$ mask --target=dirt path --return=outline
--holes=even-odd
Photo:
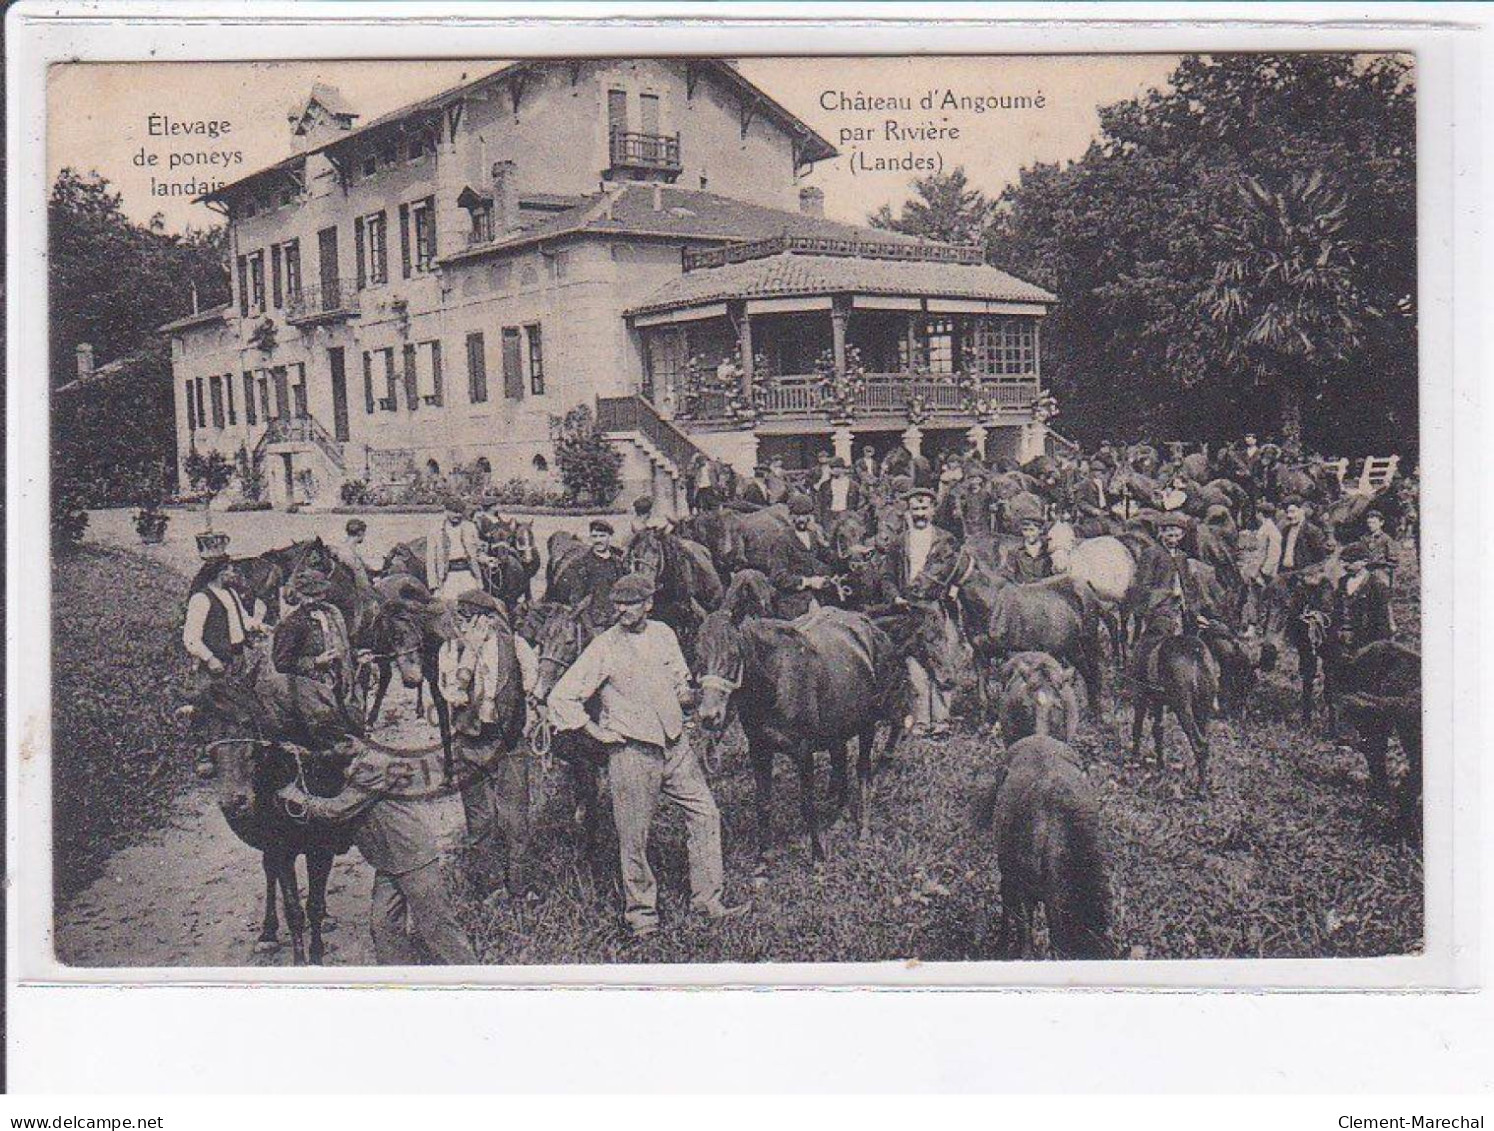
[[[259,854],[236,838],[218,808],[211,781],[183,793],[166,828],[111,856],[101,877],[57,910],[56,944],[59,960],[71,966],[107,967],[291,965],[290,937],[281,913],[280,951],[266,956],[254,953],[263,914],[264,880]],[[335,861],[328,888],[328,910],[338,924],[326,938],[326,965],[369,965],[374,961],[367,925],[367,907],[374,874],[355,849]],[[414,718],[412,693],[395,690],[378,734],[386,741],[424,737],[425,725]],[[461,807],[454,797],[432,802],[433,814],[447,846],[455,843],[462,830]],[[298,867],[304,899],[304,861]]]

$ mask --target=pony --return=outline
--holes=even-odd
[[[975,804],[976,827],[994,831],[1001,879],[1000,951],[1004,957],[1031,958],[1034,947],[1031,921],[1039,903],[1045,910],[1052,958],[1111,959],[1109,878],[1101,831],[1098,801],[1071,748],[1051,736],[1033,735],[1012,744],[993,784],[981,792]]]
[[[426,570],[426,560],[427,538],[422,537],[395,544],[386,555],[381,572],[384,576],[402,574],[418,580],[423,587],[430,588]]]
[[[531,583],[540,566],[540,554],[534,538],[532,522],[505,519],[480,512],[479,535],[487,549],[488,560],[483,563],[484,589],[504,604],[511,614],[532,599]]]
[[[553,590],[557,579],[566,571],[578,555],[588,552],[587,542],[569,531],[557,530],[550,535],[546,543],[545,588],[547,594]]]
[[[983,713],[990,711],[989,672],[992,666],[1019,652],[1045,652],[1072,665],[1084,677],[1089,703],[1098,710],[1101,688],[1097,632],[1097,611],[1070,574],[1019,585],[972,559],[957,588],[956,600],[962,632],[975,654],[978,696]]]
[[[260,852],[265,881],[265,907],[256,952],[267,955],[279,949],[276,895],[278,887],[291,940],[294,965],[307,963],[306,932],[310,933],[309,962],[323,962],[327,883],[334,858],[350,848],[352,832],[295,819],[276,793],[287,784],[300,781],[312,795],[333,796],[341,789],[346,760],[322,752],[343,738],[361,733],[361,720],[349,716],[327,687],[312,680],[276,673],[261,652],[241,677],[214,682],[178,713],[189,722],[195,741],[212,751],[217,767],[217,801],[230,828],[244,843]],[[305,856],[309,892],[303,910],[296,871],[296,858]]]
[[[799,773],[802,814],[814,863],[825,860],[814,796],[814,752],[830,751],[832,789],[843,804],[849,787],[845,745],[854,737],[860,744],[852,806],[860,837],[870,833],[867,797],[877,725],[886,722],[889,734],[883,757],[890,756],[900,737],[908,695],[906,665],[889,636],[864,615],[827,607],[791,623],[761,615],[771,598],[771,585],[761,572],[749,570],[737,575],[721,607],[703,621],[696,641],[702,696],[697,715],[707,732],[720,735],[735,715],[743,725],[755,779],[758,866],[764,865],[769,844],[773,757],[781,751],[793,760]]]
[[[1144,645],[1137,655],[1131,756],[1139,760],[1145,718],[1150,714],[1158,771],[1166,771],[1163,721],[1165,709],[1171,709],[1184,733],[1196,761],[1198,793],[1203,797],[1209,794],[1208,758],[1209,754],[1208,729],[1221,688],[1220,664],[1207,643],[1196,631],[1181,632],[1171,611],[1158,615],[1154,627],[1166,628],[1169,633]]]
[[[719,606],[723,593],[723,587],[706,548],[669,531],[652,528],[639,530],[631,541],[626,557],[627,570],[649,577],[655,585],[654,611],[658,619],[673,629],[688,656],[697,627],[708,611]]]
[[[414,576],[395,574],[376,580],[374,587],[380,598],[379,608],[364,637],[364,647],[358,654],[358,682],[364,682],[370,670],[377,675],[366,717],[370,726],[377,719],[395,670],[399,671],[404,687],[422,690],[426,677],[421,660],[424,641],[420,613],[433,601],[429,592]],[[362,693],[367,697],[370,690],[365,686]]]
[[[1389,741],[1392,732],[1398,738],[1409,767],[1400,796],[1401,817],[1404,828],[1413,829],[1420,825],[1422,781],[1421,660],[1418,651],[1392,640],[1375,641],[1344,658],[1337,676],[1343,712],[1358,733],[1360,749],[1366,759],[1373,796],[1388,803],[1392,797],[1387,761]]]
[[[1002,737],[1008,744],[1034,734],[1052,735],[1072,744],[1076,736],[1080,716],[1084,707],[1082,690],[1075,685],[1076,671],[1043,652],[1023,652],[1011,657],[1001,668],[999,678],[1003,685],[998,707]]]

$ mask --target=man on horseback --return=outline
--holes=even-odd
[[[552,722],[559,730],[582,730],[609,749],[608,772],[619,843],[625,926],[636,939],[658,932],[657,885],[647,858],[648,836],[661,794],[684,810],[693,909],[711,921],[739,916],[746,907],[725,905],[720,816],[699,761],[683,729],[683,706],[691,702],[690,674],[674,633],[664,624],[649,619],[655,583],[645,575],[628,574],[611,587],[618,622],[594,638],[552,690],[548,700]],[[586,702],[594,695],[600,696],[600,715],[595,721],[586,711]]]
[[[937,496],[931,488],[915,486],[907,495],[907,525],[887,558],[892,586],[903,600],[937,600],[941,602],[947,588],[959,570],[961,550],[953,535],[932,523]],[[918,660],[910,656],[906,662],[913,691],[913,727],[916,734],[942,734],[948,731],[949,703],[947,691]]]
[[[793,529],[792,537],[778,539],[771,548],[769,577],[778,593],[775,611],[780,618],[793,619],[808,612],[814,603],[839,603],[839,589],[830,560],[832,551],[815,529],[813,505],[807,495],[798,492],[790,498],[789,507]]]
[[[276,627],[272,639],[272,661],[277,672],[310,678],[331,687],[340,705],[348,702],[354,670],[348,626],[342,612],[328,600],[330,585],[328,578],[319,572],[303,569],[293,576],[285,587],[283,599],[292,610]]]
[[[613,544],[614,527],[606,519],[591,519],[588,530],[589,550],[574,556],[555,577],[550,591],[546,593],[546,600],[574,605],[590,595],[592,609],[605,610],[611,608],[611,590],[614,583],[626,572],[623,554]]]
[[[1337,629],[1339,650],[1346,655],[1376,641],[1392,639],[1393,633],[1389,590],[1375,569],[1375,551],[1368,545],[1362,542],[1347,547],[1341,554],[1341,560],[1348,573],[1339,581],[1335,597],[1333,620]]]
[[[466,504],[454,494],[446,498],[443,517],[431,530],[426,541],[426,563],[427,581],[432,593],[444,600],[454,600],[464,592],[482,588],[481,569],[483,554],[482,542],[476,526],[469,518]]]

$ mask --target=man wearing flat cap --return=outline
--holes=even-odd
[[[626,571],[622,553],[613,544],[614,528],[608,520],[597,518],[590,521],[588,528],[589,549],[584,553],[574,554],[555,578],[546,596],[546,600],[574,604],[590,596],[592,613],[605,617],[610,615],[612,586]]]
[[[1341,646],[1346,654],[1379,640],[1392,639],[1393,629],[1389,589],[1375,571],[1375,551],[1369,546],[1361,542],[1350,545],[1341,552],[1340,559],[1346,570],[1335,591],[1334,622],[1339,628]]]
[[[1219,596],[1213,591],[1212,571],[1186,554],[1183,544],[1192,521],[1181,512],[1165,512],[1155,519],[1159,544],[1148,544],[1138,557],[1134,586],[1144,594],[1143,610],[1171,601],[1179,605],[1186,623],[1215,614]]]
[[[778,593],[775,611],[780,618],[791,619],[807,614],[813,603],[838,603],[838,589],[832,576],[835,572],[831,564],[829,549],[816,529],[813,503],[806,494],[796,492],[788,501],[793,535],[776,539],[769,549],[769,577]]]
[[[658,932],[657,883],[647,857],[648,835],[661,795],[675,803],[684,813],[693,910],[708,920],[730,919],[746,909],[725,905],[720,816],[699,761],[683,728],[683,707],[691,701],[690,674],[675,635],[668,626],[650,619],[654,586],[650,578],[634,572],[619,579],[611,590],[618,620],[589,644],[552,690],[548,699],[551,720],[559,730],[583,730],[608,749],[608,776],[619,843],[625,927],[636,939]],[[599,716],[593,720],[585,705],[594,695],[600,699]]]
[[[329,579],[318,571],[302,569],[294,575],[283,591],[283,602],[292,610],[274,629],[271,649],[272,661],[277,672],[311,678],[330,686],[341,703],[347,703],[353,675],[352,652],[346,620],[341,611],[327,599],[330,589]]]
[[[941,600],[959,572],[961,561],[960,547],[953,535],[933,523],[936,493],[928,487],[915,487],[907,493],[907,524],[887,557],[890,587],[904,600]],[[914,733],[938,734],[948,730],[949,704],[948,691],[915,659],[909,656],[907,663],[913,694]]]

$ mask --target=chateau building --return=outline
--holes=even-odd
[[[836,149],[726,62],[713,60],[523,61],[363,125],[337,91],[318,84],[290,120],[292,156],[201,198],[228,219],[233,301],[161,327],[171,336],[179,453],[246,450],[263,468],[274,504],[335,500],[342,481],[392,482],[483,461],[495,481],[554,475],[551,419],[587,403],[625,454],[625,478],[673,506],[677,484],[701,454],[747,470],[775,454],[801,466],[823,448],[848,456],[864,444],[929,450],[969,439],[1019,459],[1041,452],[1045,430],[1033,407],[1040,394],[1041,320],[1055,296],[984,263],[980,251],[840,223],[824,216],[822,192],[805,180]]]

